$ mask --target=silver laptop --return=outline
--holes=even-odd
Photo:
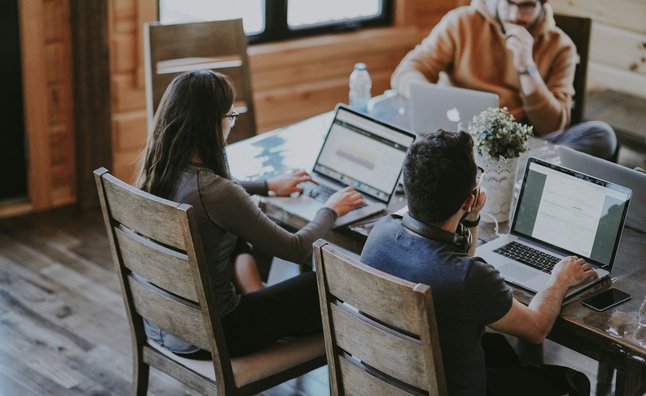
[[[510,234],[499,237],[477,248],[476,254],[496,268],[507,282],[533,292],[543,289],[550,276],[551,268],[565,256],[575,255],[583,258],[593,266],[599,277],[567,291],[566,300],[608,278],[612,267],[624,226],[627,211],[632,194],[631,189],[585,174],[531,157],[528,161],[511,228]]]
[[[633,193],[633,202],[640,203],[646,203],[646,174],[609,161],[604,160],[572,149],[567,147],[559,146],[558,151],[561,164],[566,167],[574,169],[611,182],[623,185],[631,189]],[[626,226],[635,230],[646,233],[646,205],[633,204],[629,207],[626,220]]]
[[[467,89],[421,82],[412,82],[410,88],[410,100],[411,126],[414,132],[421,135],[441,129],[450,131],[467,130],[474,116],[490,107],[497,108],[500,103],[497,94]]]
[[[308,183],[303,184],[304,193],[297,197],[278,197],[270,198],[271,202],[282,209],[303,219],[311,221],[330,195],[347,186],[352,185],[365,196],[366,204],[337,219],[335,227],[343,226],[381,212],[385,211],[399,180],[406,152],[415,139],[415,135],[361,113],[354,111],[343,105],[337,105],[334,117],[311,173],[312,178],[320,184]]]

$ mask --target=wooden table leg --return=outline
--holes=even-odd
[[[604,360],[600,360],[598,365],[597,374],[596,395],[600,396],[609,395],[611,394],[612,386],[612,381],[614,373],[614,367],[610,364]]]

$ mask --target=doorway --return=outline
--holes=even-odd
[[[0,46],[4,53],[0,61],[0,86],[4,88],[0,89],[0,119],[3,125],[0,129],[0,202],[27,197],[27,159],[23,104],[22,79],[18,9],[18,0],[1,0],[0,5]]]

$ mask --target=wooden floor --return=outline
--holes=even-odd
[[[116,275],[111,259],[103,224],[98,211],[79,213],[70,207],[49,212],[13,219],[0,220],[0,395],[130,395],[131,358],[129,329]],[[323,367],[305,376],[283,384],[263,393],[267,395],[328,395],[327,368]],[[192,395],[196,393],[161,373],[151,369],[150,395]]]
[[[0,395],[126,395],[130,393],[131,360],[129,330],[116,276],[110,256],[102,222],[97,211],[80,213],[70,207],[49,212],[0,221]],[[328,395],[327,367],[323,367],[307,375],[283,384],[264,393],[266,395]],[[551,343],[545,343],[546,362],[567,365],[583,371],[596,382],[596,362]],[[150,384],[150,395],[191,395],[195,393],[153,369]]]

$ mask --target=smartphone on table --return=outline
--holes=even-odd
[[[599,312],[604,311],[610,308],[618,305],[626,301],[630,300],[631,296],[627,293],[620,290],[613,288],[611,288],[601,293],[586,299],[581,303],[585,306],[589,308]]]

